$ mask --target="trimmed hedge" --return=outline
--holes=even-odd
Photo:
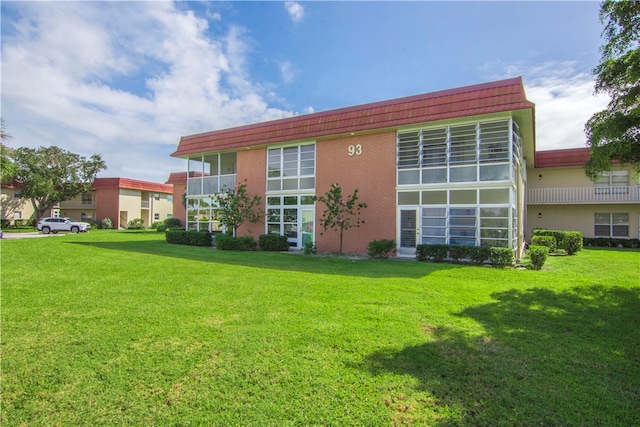
[[[588,238],[584,237],[583,240],[583,246],[600,247],[611,247],[634,248],[640,248],[640,239],[630,238],[614,238],[602,237]]]
[[[439,244],[420,244],[416,246],[416,258],[420,261],[425,261],[442,262],[447,256],[449,248],[449,245]]]
[[[541,236],[533,236],[531,242],[531,246],[544,246],[548,248],[550,252],[556,252],[557,247],[556,245],[556,241],[555,237],[551,236],[545,236],[539,235]]]
[[[467,247],[467,254],[472,263],[477,265],[481,265],[485,263],[490,257],[490,247],[486,246],[476,246],[472,247]]]
[[[550,250],[548,246],[543,246],[533,245],[528,248],[528,254],[531,261],[532,268],[535,270],[540,270],[546,261]]]
[[[166,233],[166,241],[169,243],[196,246],[211,246],[212,240],[211,234],[207,231],[181,230],[168,230]]]
[[[394,240],[388,239],[372,240],[368,245],[368,255],[373,258],[388,258],[391,252],[395,249],[396,245]]]
[[[174,228],[178,228],[182,227],[182,223],[180,219],[181,218],[171,217],[173,218],[168,218],[164,220],[164,223],[168,230],[169,229]]]
[[[514,262],[514,253],[513,249],[500,247],[491,247],[490,252],[489,259],[493,267],[498,268],[504,268],[508,266],[512,266]]]
[[[487,246],[472,246],[450,245],[438,244],[434,245],[424,244],[416,245],[416,258],[420,261],[427,261],[440,262],[447,258],[451,258],[454,262],[458,262],[462,259],[469,259],[474,265],[481,265],[490,260],[491,256],[491,248]],[[513,259],[513,250],[506,248],[498,248],[501,249],[508,249],[511,253],[511,259]]]
[[[548,230],[544,229],[534,229],[532,233],[532,239],[536,236],[553,236],[556,240],[556,248],[564,249],[568,255],[573,255],[582,249],[582,233],[577,231]]]
[[[287,237],[282,235],[276,234],[264,234],[259,236],[258,242],[258,246],[260,250],[265,251],[288,251],[290,246]]]
[[[248,251],[255,250],[257,246],[257,243],[253,237],[250,236],[236,237],[228,234],[222,233],[215,236],[215,244],[218,249],[223,250]]]

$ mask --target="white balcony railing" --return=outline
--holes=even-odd
[[[540,188],[528,189],[527,196],[527,204],[592,204],[615,203],[631,203],[640,201],[640,186],[617,186],[615,187],[583,187],[561,188]]]
[[[233,188],[236,184],[236,174],[229,175],[210,176],[191,178],[188,179],[187,186],[187,195],[190,196],[214,194],[220,193],[222,191],[226,188]]]
[[[61,202],[53,208],[68,209],[95,209],[96,205],[95,201],[88,202],[84,202],[76,200],[69,200]]]

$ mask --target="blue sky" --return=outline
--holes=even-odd
[[[186,161],[170,157],[182,135],[469,85],[522,75],[528,98],[536,104],[538,149],[585,147],[584,124],[591,114],[606,107],[606,98],[593,96],[593,67],[598,64],[602,26],[598,19],[599,2],[434,2],[158,2],[20,2],[2,1],[1,113],[12,136],[11,147],[55,145],[86,156],[100,152],[109,168],[98,176],[165,182],[171,172],[186,170]]]

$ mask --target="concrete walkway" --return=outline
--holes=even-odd
[[[30,238],[45,237],[51,236],[55,235],[53,234],[46,235],[40,232],[36,232],[14,233],[8,233],[4,232],[3,234],[2,232],[2,239],[4,240],[19,239],[26,238]],[[59,235],[61,234],[56,234]]]

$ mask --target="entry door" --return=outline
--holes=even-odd
[[[416,252],[416,247],[419,235],[418,220],[418,208],[411,208],[407,209],[400,209],[399,214],[400,219],[399,222],[400,226],[399,235],[399,245],[398,256],[415,256]]]
[[[313,243],[315,238],[314,233],[315,213],[315,209],[311,208],[302,208],[300,216],[301,218],[299,234],[299,248],[303,248],[305,244],[309,242]]]

